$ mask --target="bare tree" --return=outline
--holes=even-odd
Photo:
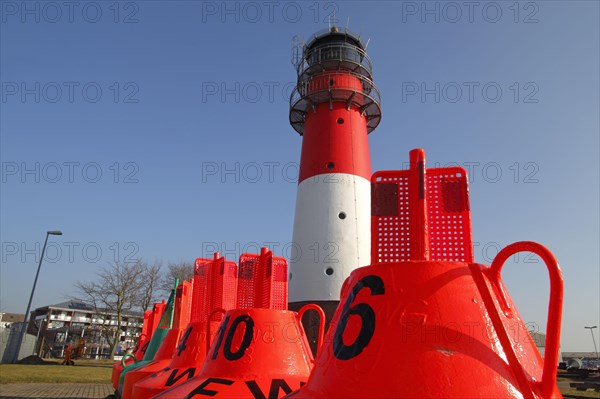
[[[114,263],[100,269],[96,273],[97,278],[88,282],[76,282],[75,288],[78,295],[77,299],[90,304],[94,308],[95,316],[101,318],[103,321],[100,327],[102,333],[105,337],[111,349],[111,358],[115,353],[119,340],[124,314],[136,310],[144,310],[152,301],[159,277],[160,265],[154,265],[150,268],[143,260],[135,263]],[[152,281],[149,286],[148,278]],[[151,278],[147,277],[150,273]]]
[[[150,308],[152,304],[156,301],[159,289],[162,279],[161,271],[162,265],[160,262],[156,262],[151,265],[142,262],[144,269],[142,273],[142,279],[144,283],[140,289],[139,294],[138,303],[141,310],[144,311]]]
[[[175,279],[179,279],[180,282],[185,280],[189,280],[193,278],[194,272],[194,262],[189,262],[184,261],[177,263],[168,263],[168,269],[163,276],[160,288],[161,292],[168,294],[174,287]]]

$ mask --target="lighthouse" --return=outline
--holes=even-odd
[[[296,44],[292,60],[297,72],[297,84],[290,98],[290,124],[302,138],[302,145],[293,233],[293,242],[296,250],[290,260],[289,289],[290,309],[296,309],[307,303],[318,303],[325,311],[329,320],[338,303],[342,284],[355,268],[370,265],[371,169],[368,136],[378,125],[381,119],[380,94],[372,80],[372,63],[365,50],[365,45],[359,36],[349,31],[334,26],[312,36],[306,43]]]

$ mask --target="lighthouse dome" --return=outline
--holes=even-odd
[[[346,29],[342,30],[336,27],[335,27],[316,33],[312,37],[305,45],[303,49],[304,57],[309,66],[319,65],[324,68],[337,67],[343,67],[353,64],[361,64],[365,56],[365,46],[359,36]]]

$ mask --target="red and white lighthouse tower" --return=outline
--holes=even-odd
[[[298,76],[297,85],[290,99],[290,124],[303,138],[293,236],[293,241],[297,250],[290,262],[289,302],[292,310],[308,302],[320,304],[329,316],[338,304],[341,287],[344,281],[355,268],[370,264],[371,167],[367,135],[377,127],[381,118],[380,95],[372,80],[372,64],[359,35],[334,27],[314,35],[296,54],[294,61]]]

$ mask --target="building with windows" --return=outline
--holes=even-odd
[[[0,312],[0,328],[11,328],[12,323],[22,323],[24,320],[24,314],[12,313],[4,312]]]
[[[63,357],[66,346],[71,342],[74,347],[79,346],[80,340],[84,338],[85,343],[82,352],[82,357],[97,358],[107,358],[110,354],[110,345],[106,338],[108,334],[114,334],[114,329],[117,324],[117,315],[112,312],[96,312],[93,307],[85,303],[74,301],[69,301],[41,307],[32,311],[28,327],[28,333],[38,336],[36,344],[36,353],[43,357]],[[123,315],[118,337],[117,354],[134,347],[141,332],[143,321],[143,314],[139,312],[128,312]]]

